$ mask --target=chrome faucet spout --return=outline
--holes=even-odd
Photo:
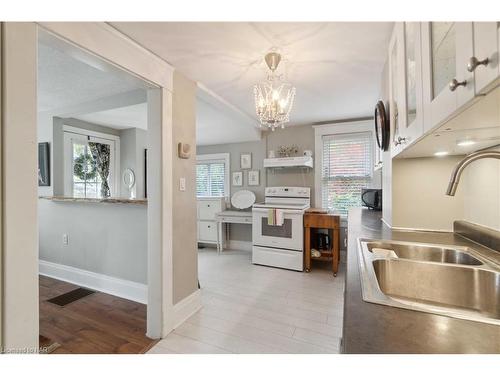
[[[460,179],[461,175],[466,167],[471,163],[475,161],[480,159],[487,158],[500,159],[500,151],[483,150],[485,151],[480,151],[469,154],[456,165],[451,175],[448,187],[445,195],[453,196],[455,195]]]

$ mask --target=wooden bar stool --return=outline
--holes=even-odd
[[[320,251],[321,255],[322,256],[313,258],[312,259],[323,261],[332,262],[332,269],[334,278],[337,275],[340,258],[340,216],[321,212],[316,209],[309,209],[304,214],[305,246],[304,245],[305,250],[304,254],[305,258],[305,271],[310,273],[311,266],[311,228],[320,229],[328,229],[331,233],[332,242],[330,245],[330,249]]]

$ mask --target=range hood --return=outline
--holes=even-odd
[[[272,158],[268,158],[264,159],[263,164],[264,168],[277,168],[294,167],[298,167],[313,168],[313,158],[310,156],[302,156],[300,157],[294,157]]]

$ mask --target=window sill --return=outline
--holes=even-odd
[[[51,201],[58,202],[91,203],[105,203],[109,204],[113,203],[118,204],[126,204],[143,205],[147,205],[148,199],[139,199],[117,198],[103,198],[105,199],[97,198],[81,198],[77,197],[57,196],[40,196],[39,199],[49,200]]]

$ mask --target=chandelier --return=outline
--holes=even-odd
[[[284,124],[289,122],[289,116],[292,108],[296,90],[291,84],[284,81],[282,75],[276,74],[276,70],[281,60],[281,55],[276,52],[271,52],[265,55],[265,61],[270,71],[265,82],[254,85],[254,92],[256,111],[260,121],[260,126],[265,125],[273,131],[278,127],[284,128]]]

